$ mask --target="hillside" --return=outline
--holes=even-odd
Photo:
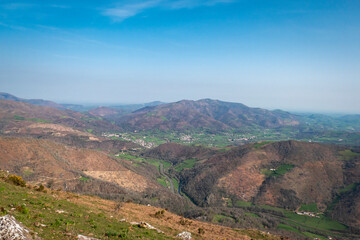
[[[239,201],[248,202],[258,205],[266,205],[293,210],[299,209],[302,205],[315,204],[319,211],[324,212],[332,206],[334,207],[333,217],[347,224],[355,226],[359,219],[356,208],[358,204],[358,197],[357,188],[353,187],[360,182],[360,154],[339,146],[291,141],[270,143],[266,142],[225,149],[209,154],[212,150],[198,151],[202,148],[192,147],[181,147],[174,144],[165,144],[149,151],[144,155],[161,158],[174,164],[174,169],[178,169],[182,192],[189,196],[196,205],[203,206],[223,206],[229,200],[234,203]],[[349,209],[345,215],[340,214],[345,209]],[[191,167],[184,168],[186,165]],[[173,149],[182,149],[177,151]]]
[[[138,110],[120,119],[118,124],[126,129],[137,130],[149,130],[153,129],[168,130],[201,129],[210,129],[213,131],[237,128],[243,129],[254,128],[275,128],[283,126],[295,126],[299,124],[295,115],[281,111],[270,111],[258,108],[251,108],[239,103],[231,103],[208,99],[193,101],[185,100],[173,103],[165,104],[153,107],[147,107]]]
[[[150,206],[143,206],[132,203],[116,202],[101,199],[94,197],[77,195],[49,189],[42,189],[29,185],[26,187],[15,186],[9,182],[8,178],[4,172],[0,172],[0,191],[4,197],[0,198],[0,203],[1,209],[0,216],[10,214],[23,223],[31,232],[33,236],[38,236],[44,239],[74,239],[79,235],[83,235],[100,239],[175,239],[176,235],[184,231],[191,232],[193,239],[217,239],[221,238],[232,239],[281,239],[279,237],[254,230],[246,230],[234,229],[201,222],[193,220],[188,220],[189,224],[181,224],[183,218],[166,211],[161,215],[156,217],[155,213],[161,212],[161,209]],[[148,229],[145,224],[140,224],[140,222],[145,222],[156,228],[160,231]],[[202,229],[200,233],[198,229]]]
[[[151,203],[152,205],[163,206],[178,212],[188,209],[191,205],[189,202],[168,190],[158,183],[157,179],[160,175],[159,170],[151,164],[145,163],[134,163],[128,160],[112,157],[100,151],[73,147],[48,140],[28,138],[14,138],[6,137],[0,139],[0,168],[11,172],[23,177],[33,184],[42,184],[56,189],[61,188],[67,191],[80,193],[93,194],[109,199],[129,199],[146,204]]]
[[[18,133],[23,135],[28,134],[35,134],[40,131],[50,134],[58,131],[60,135],[74,133],[80,131],[84,132],[80,134],[84,134],[88,135],[92,132],[97,132],[99,133],[104,131],[119,130],[119,128],[107,121],[97,118],[91,117],[87,115],[69,110],[62,110],[50,107],[41,106],[20,102],[5,100],[0,100],[0,131],[5,134]]]

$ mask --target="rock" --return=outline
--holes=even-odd
[[[24,227],[21,223],[17,221],[14,217],[9,215],[4,215],[6,216],[0,217],[0,234],[1,240],[28,240],[39,239],[38,237],[34,237],[31,235],[29,230]]]
[[[185,231],[180,233],[176,236],[179,238],[186,240],[191,240],[192,239],[191,234],[190,232]]]
[[[35,222],[34,225],[34,226],[39,227],[45,227],[48,226],[39,222]]]
[[[158,229],[151,225],[145,222],[142,222],[138,225],[140,226],[148,229],[152,229],[157,231],[159,233],[163,233],[163,231],[162,231],[159,229]]]
[[[77,239],[82,240],[100,240],[95,238],[89,237],[82,235],[79,234],[77,237]]]

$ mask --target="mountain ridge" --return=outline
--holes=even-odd
[[[189,100],[183,100],[173,103],[163,104],[158,106],[146,107],[135,111],[118,120],[118,125],[131,130],[148,130],[156,128],[163,130],[174,130],[202,128],[220,130],[226,130],[238,128],[249,128],[253,127],[268,128],[275,128],[283,126],[295,126],[299,125],[297,116],[284,111],[271,111],[259,108],[251,108],[241,103],[234,103],[217,100],[207,99],[202,99],[197,101]]]

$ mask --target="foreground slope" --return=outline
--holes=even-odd
[[[192,220],[186,220],[165,210],[161,216],[156,215],[161,209],[149,206],[144,206],[131,203],[124,203],[109,201],[94,197],[77,195],[48,189],[40,189],[29,185],[25,187],[16,186],[10,183],[8,176],[4,172],[0,172],[0,193],[4,196],[0,199],[1,215],[10,214],[20,221],[29,229],[34,236],[37,235],[44,239],[75,239],[79,234],[100,239],[174,239],[179,232],[187,231],[192,233],[193,239],[224,239],[279,239],[281,238],[255,230],[244,230],[228,228]],[[149,229],[143,228],[143,225],[132,222],[145,222],[159,229],[162,233]],[[182,224],[182,222],[187,222],[187,224]]]

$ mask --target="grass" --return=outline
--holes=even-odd
[[[131,155],[132,154],[124,153],[126,154],[121,154],[118,156],[117,157],[121,159],[128,160],[134,162],[145,162],[155,166],[158,168],[159,168],[161,163],[163,164],[164,168],[169,168],[171,165],[171,163],[161,160],[157,159],[153,159],[143,158]]]
[[[215,215],[212,220],[213,223],[220,223],[226,221],[234,222],[235,220],[232,218],[224,215],[218,214],[220,215]]]
[[[357,153],[352,151],[348,149],[346,150],[340,151],[339,153],[341,157],[341,159],[345,161],[349,161],[355,159],[355,158],[360,156],[360,153]]]
[[[175,165],[175,170],[180,172],[181,171],[185,169],[189,169],[193,167],[196,163],[197,160],[195,159],[189,159],[185,160],[177,165],[176,167]]]
[[[339,194],[343,194],[347,192],[355,190],[355,189],[360,183],[353,183],[349,185],[348,185],[342,189],[340,191],[339,189]]]
[[[259,142],[254,144],[253,147],[257,149],[258,149],[263,146],[272,142],[273,141],[262,141],[264,142]]]
[[[165,177],[160,177],[162,178],[157,178],[157,182],[167,188],[168,186],[167,182]]]
[[[177,179],[173,178],[172,179],[174,186],[176,192],[178,192],[179,187],[179,183]]]
[[[331,231],[333,230],[338,231],[342,231],[347,229],[348,228],[344,225],[336,221],[330,219],[322,215],[321,214],[319,218],[315,217],[311,217],[303,215],[299,215],[295,213],[289,211],[285,211],[285,216],[289,219],[294,221],[299,224],[314,228]]]
[[[225,203],[227,207],[233,207],[232,199],[228,198],[226,200],[225,198]]]
[[[242,201],[238,200],[237,202],[236,200],[235,206],[238,207],[250,207],[254,205],[250,202]]]
[[[84,177],[82,176],[78,179],[85,182],[90,180],[90,178]]]
[[[51,123],[51,121],[39,118],[26,118],[21,116],[15,115],[14,114],[14,119],[17,120],[23,121],[21,120],[28,121],[36,122],[45,123]]]
[[[311,238],[312,239],[317,239],[315,238],[323,240],[327,240],[328,238],[315,234],[308,232],[303,232],[301,233],[307,237]]]
[[[301,211],[310,212],[317,213],[319,212],[317,207],[316,203],[312,203],[312,204],[301,205],[300,209],[298,210]]]
[[[299,230],[291,226],[284,224],[278,224],[277,228],[280,229],[293,232],[300,233],[301,233]]]
[[[245,215],[248,216],[256,218],[259,218],[259,215],[249,212],[246,212]]]
[[[261,169],[261,173],[265,175],[267,177],[277,177],[283,175],[287,172],[294,168],[295,166],[291,164],[283,164],[281,165],[273,171],[268,169]]]
[[[0,180],[0,186],[1,192],[0,205],[4,210],[0,215],[10,214],[32,231],[37,233],[43,239],[74,239],[79,234],[90,236],[101,239],[170,239],[162,234],[158,234],[156,231],[132,226],[128,223],[119,221],[115,218],[111,218],[109,213],[99,210],[100,208],[94,209],[84,205],[74,203],[67,201],[67,198],[77,198],[77,195],[53,191],[48,191],[49,193],[35,191],[26,187],[21,187],[6,183]],[[56,210],[61,210],[65,212],[57,213]],[[39,223],[46,225],[46,227],[41,227]]]

